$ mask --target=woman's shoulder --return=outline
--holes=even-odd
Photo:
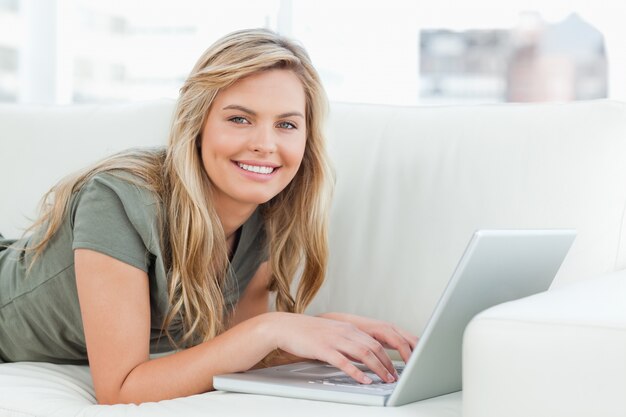
[[[83,213],[98,212],[94,208],[102,209],[106,208],[124,214],[136,228],[144,230],[151,230],[160,223],[159,219],[162,208],[162,200],[154,185],[147,182],[145,178],[131,171],[116,169],[97,173],[84,183],[76,195],[72,203],[72,219],[80,206],[84,207]]]
[[[126,233],[137,233],[137,242],[142,241],[151,252],[158,252],[158,238],[160,234],[162,206],[158,195],[151,186],[141,176],[125,170],[116,169],[97,173],[87,180],[76,194],[71,205],[70,224],[76,235],[76,227],[81,226],[86,232],[81,235],[93,236],[93,229],[106,228],[102,233],[109,233],[115,229],[117,236]],[[126,240],[132,240],[129,236]]]
[[[79,192],[83,192],[83,188],[90,189],[113,191],[123,201],[128,199],[132,202],[150,205],[160,202],[160,195],[163,185],[162,164],[165,157],[165,149],[161,147],[153,148],[131,148],[120,152],[100,162],[100,168],[94,167],[87,179],[80,187]]]
[[[125,206],[130,205],[147,206],[156,205],[161,202],[161,198],[154,184],[150,184],[141,176],[131,171],[117,169],[96,173],[83,185],[83,189],[95,191],[106,189],[107,192],[113,192]]]

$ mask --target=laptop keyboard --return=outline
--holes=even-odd
[[[320,384],[330,386],[339,386],[357,388],[372,391],[376,391],[380,392],[391,391],[395,388],[397,381],[393,383],[388,383],[383,381],[376,375],[370,372],[365,373],[374,381],[370,384],[362,384],[347,375],[343,376],[337,376],[318,379],[314,379],[307,381],[311,384]],[[404,369],[404,366],[397,366],[396,369],[399,376]]]

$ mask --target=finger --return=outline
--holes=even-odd
[[[364,364],[369,367],[371,371],[377,374],[383,381],[392,382],[398,377],[396,370],[391,359],[380,342],[367,332],[362,330],[351,324],[345,324],[343,327],[343,335],[344,343],[338,346],[343,354],[353,357],[356,361]]]
[[[339,369],[345,373],[356,381],[362,384],[370,384],[374,381],[350,361],[347,357],[336,351],[333,351],[328,353],[324,359],[322,360]]]
[[[365,333],[363,333],[364,340],[363,342],[376,356],[385,367],[388,372],[396,379],[399,377],[396,370],[394,365],[386,350],[382,342],[376,339],[376,338]]]
[[[398,328],[394,326],[394,329],[406,340],[407,340],[412,350],[414,350],[418,342],[419,338],[416,336],[400,328]]]
[[[402,337],[398,336],[398,340],[395,344],[394,349],[397,350],[400,355],[402,359],[405,363],[408,362],[409,359],[412,353],[412,350],[410,345],[408,341]]]
[[[374,335],[375,339],[382,343],[387,348],[397,350],[403,361],[407,362],[411,356],[412,350],[411,341],[406,339],[395,327],[389,326],[378,330]]]
[[[392,362],[381,344],[369,337],[367,341],[363,342],[348,340],[339,348],[340,352],[347,356],[354,358],[356,362],[362,363],[378,376],[383,382],[395,382],[396,378],[396,372]]]
[[[392,326],[393,333],[398,335],[407,342],[411,350],[414,350],[417,344],[419,338],[416,336],[402,329],[395,326]]]

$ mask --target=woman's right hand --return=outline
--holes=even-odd
[[[265,314],[268,325],[269,334],[276,348],[297,356],[322,361],[338,368],[357,381],[364,384],[373,382],[364,372],[354,365],[352,361],[364,364],[384,381],[390,383],[396,381],[397,375],[390,358],[381,343],[352,324],[335,320],[298,314],[278,312]]]

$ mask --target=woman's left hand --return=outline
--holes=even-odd
[[[366,333],[378,341],[384,347],[388,349],[393,349],[398,351],[403,361],[407,362],[418,341],[418,337],[390,323],[355,315],[343,313],[325,313],[319,315],[319,317],[351,323],[360,330]]]

